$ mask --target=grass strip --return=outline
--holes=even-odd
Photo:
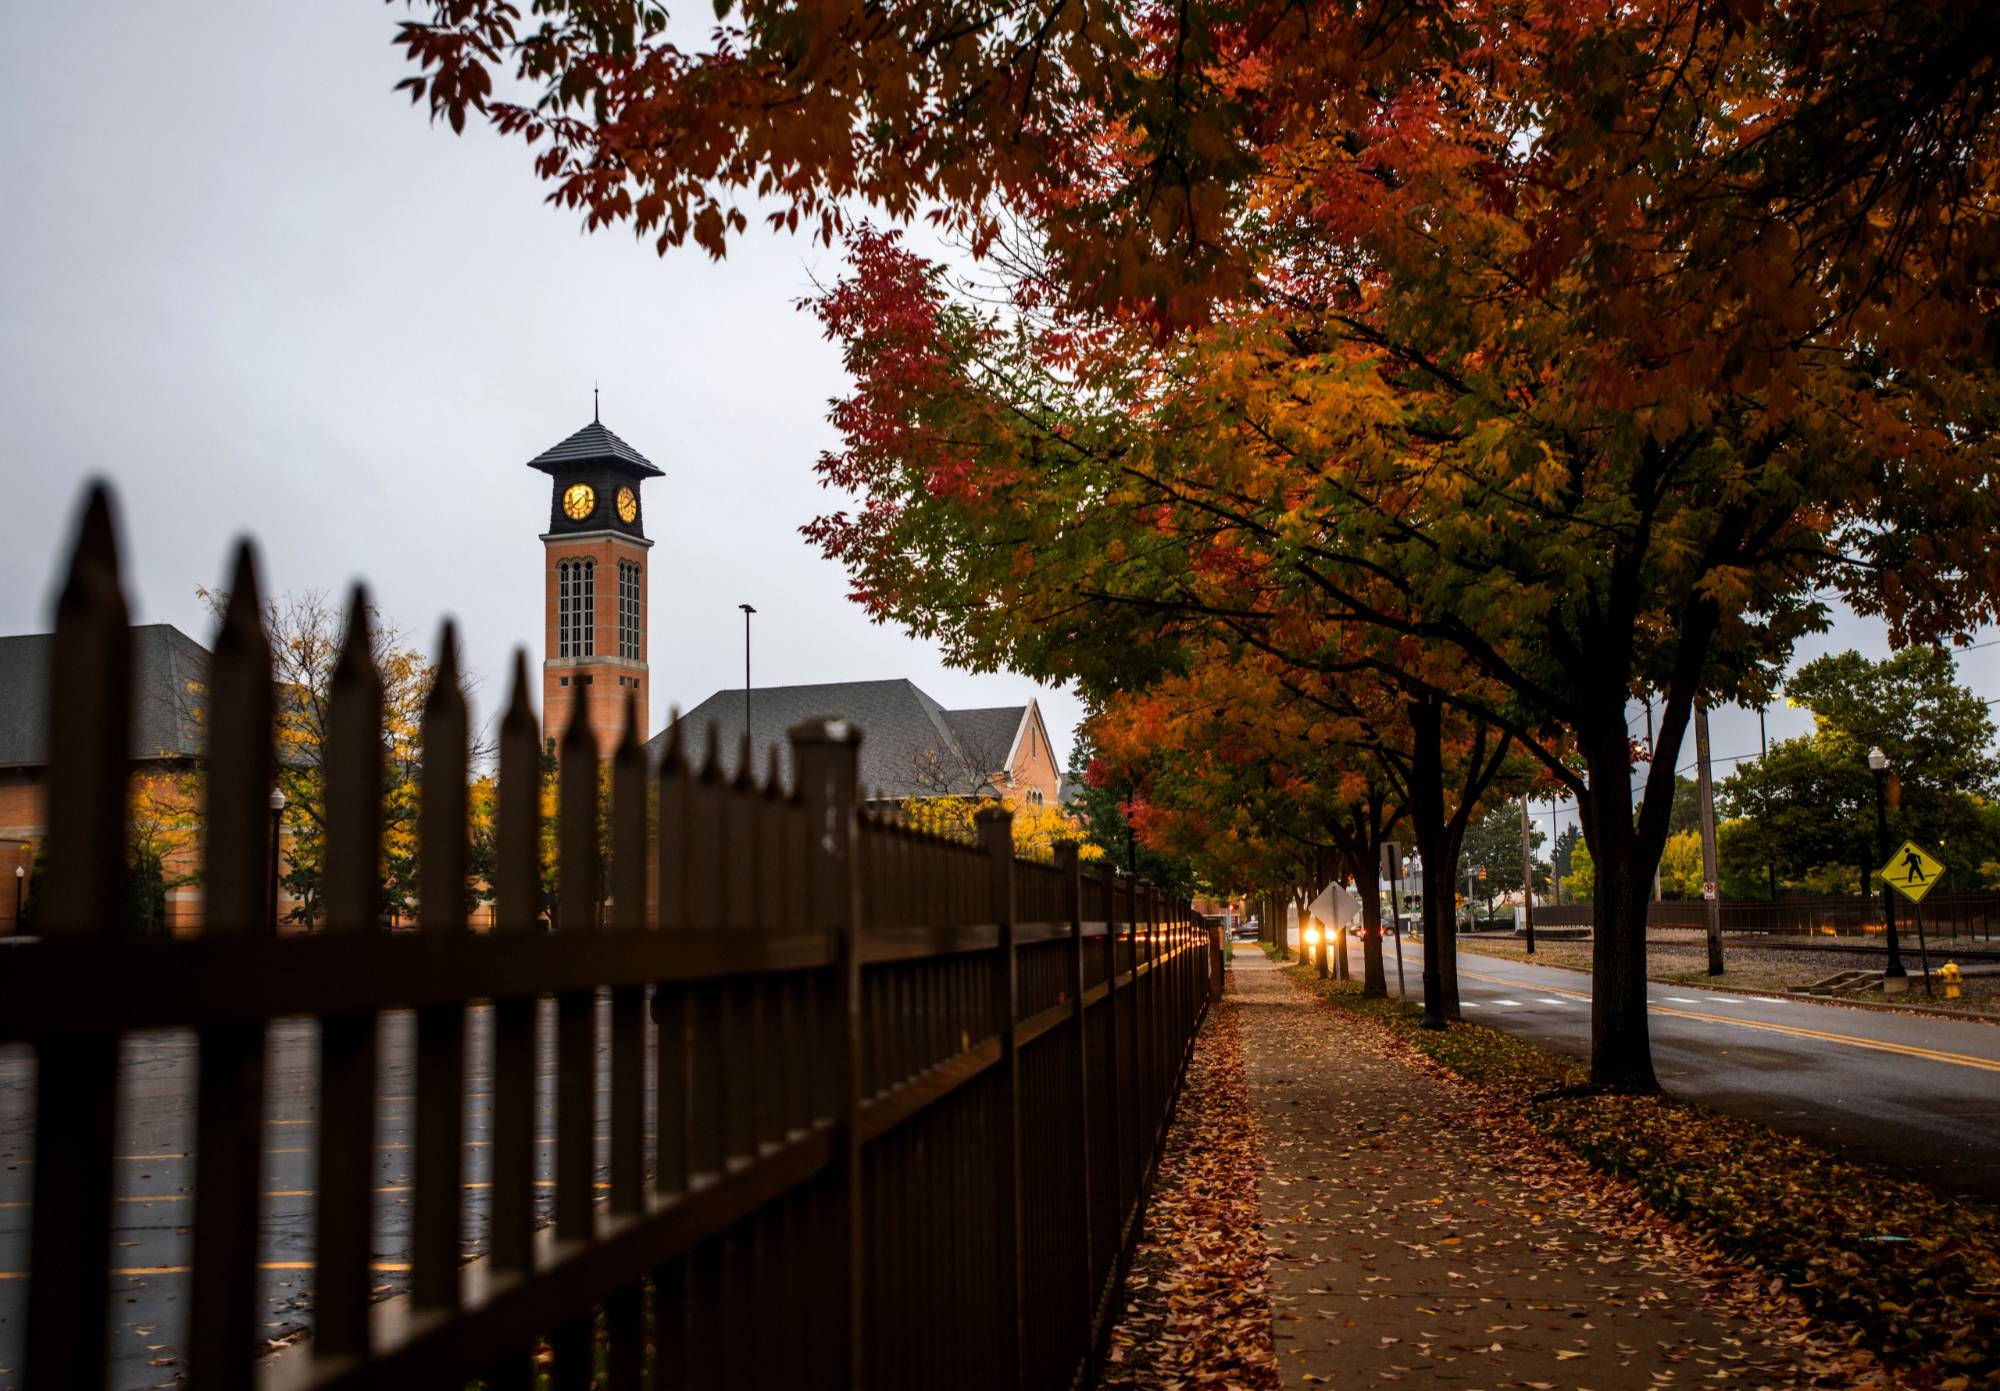
[[[1588,1080],[1583,1064],[1535,1043],[1477,1024],[1456,1024],[1446,1031],[1423,1030],[1415,1003],[1363,999],[1359,983],[1317,980],[1310,965],[1293,965],[1287,973],[1332,1005],[1369,1019],[1521,1115],[1532,1126],[1602,1172],[1631,1183],[1657,1210],[1710,1239],[1721,1250],[1793,1291],[1820,1319],[1848,1331],[1850,1343],[1931,1377],[1940,1391],[2000,1388],[2000,1210],[1971,1200],[1945,1197],[1928,1186],[1843,1159],[1759,1124],[1662,1096],[1536,1096]]]

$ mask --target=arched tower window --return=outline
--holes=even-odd
[[[594,562],[587,559],[558,561],[558,657],[568,658],[594,655]]]
[[[635,562],[619,561],[618,568],[619,657],[638,661],[640,655],[641,602],[640,597],[640,568]]]

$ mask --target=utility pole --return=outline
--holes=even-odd
[[[1761,704],[1758,709],[1760,741],[1759,771],[1761,775],[1768,754],[1768,746],[1766,730],[1766,708]],[[1777,894],[1774,862],[1767,860],[1767,894],[1770,901],[1775,905]]]
[[[1650,695],[1644,697],[1646,724],[1646,742],[1648,769],[1648,778],[1650,778],[1651,765],[1655,757],[1653,719]],[[1651,898],[1657,903],[1661,898],[1660,870],[1656,863]]]
[[[1720,935],[1719,890],[1710,752],[1710,740],[1706,704],[1698,701],[1695,706],[1698,774],[1707,948],[1707,973],[1712,976],[1723,975],[1724,967]]]
[[[1522,908],[1522,925],[1524,929],[1527,955],[1533,955],[1535,951],[1532,896],[1532,874],[1531,829],[1527,797],[1523,795],[1521,803],[1522,857],[1523,891]]]
[[[1551,833],[1552,893],[1554,902],[1559,906],[1562,902],[1562,872],[1558,849],[1560,838],[1558,825],[1559,801],[1552,801],[1550,810],[1551,822]]]

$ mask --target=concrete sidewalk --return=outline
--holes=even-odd
[[[1570,1186],[1538,1182],[1507,1142],[1486,1129],[1468,1094],[1386,1051],[1381,1036],[1366,1023],[1315,1000],[1263,958],[1245,953],[1234,961],[1252,1113],[1262,1133],[1261,1204],[1267,1239],[1276,1349],[1284,1385],[1374,1386],[1400,1380],[1474,1389],[1513,1387],[1599,1391],[1707,1382],[1779,1387],[1816,1384],[1792,1341],[1735,1314],[1691,1274],[1672,1229],[1660,1228],[1636,1243],[1601,1226]]]

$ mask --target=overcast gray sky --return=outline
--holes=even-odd
[[[263,543],[266,585],[275,590],[338,589],[366,577],[385,611],[427,642],[441,612],[457,616],[490,713],[515,644],[540,660],[540,543],[549,483],[523,463],[589,420],[591,384],[602,384],[604,422],[666,470],[646,491],[651,553],[653,723],[741,680],[741,602],[755,603],[758,684],[908,676],[948,706],[999,705],[1036,693],[1066,753],[1078,702],[1013,676],[950,672],[930,647],[870,623],[845,597],[845,575],[805,545],[796,528],[827,506],[810,466],[833,437],[824,410],[845,385],[835,353],[794,302],[840,270],[837,256],[799,236],[750,235],[720,264],[691,249],[660,258],[620,230],[585,236],[574,214],[545,207],[525,149],[478,131],[458,139],[389,90],[406,72],[390,41],[404,8],[363,0],[223,0],[173,5],[123,3],[18,6],[0,62],[0,199],[0,416],[6,436],[0,509],[0,633],[46,627],[55,565],[84,479],[101,473],[117,486],[135,614],[208,638],[195,586],[218,581],[231,538],[247,530]],[[1755,752],[1756,716],[1724,710],[1714,720],[1717,757]],[[1878,625],[1850,621],[1806,649],[1887,651]],[[1963,657],[1962,672],[1984,694],[2000,694],[2000,646]],[[1804,729],[1802,713],[1773,710],[1772,738]]]

